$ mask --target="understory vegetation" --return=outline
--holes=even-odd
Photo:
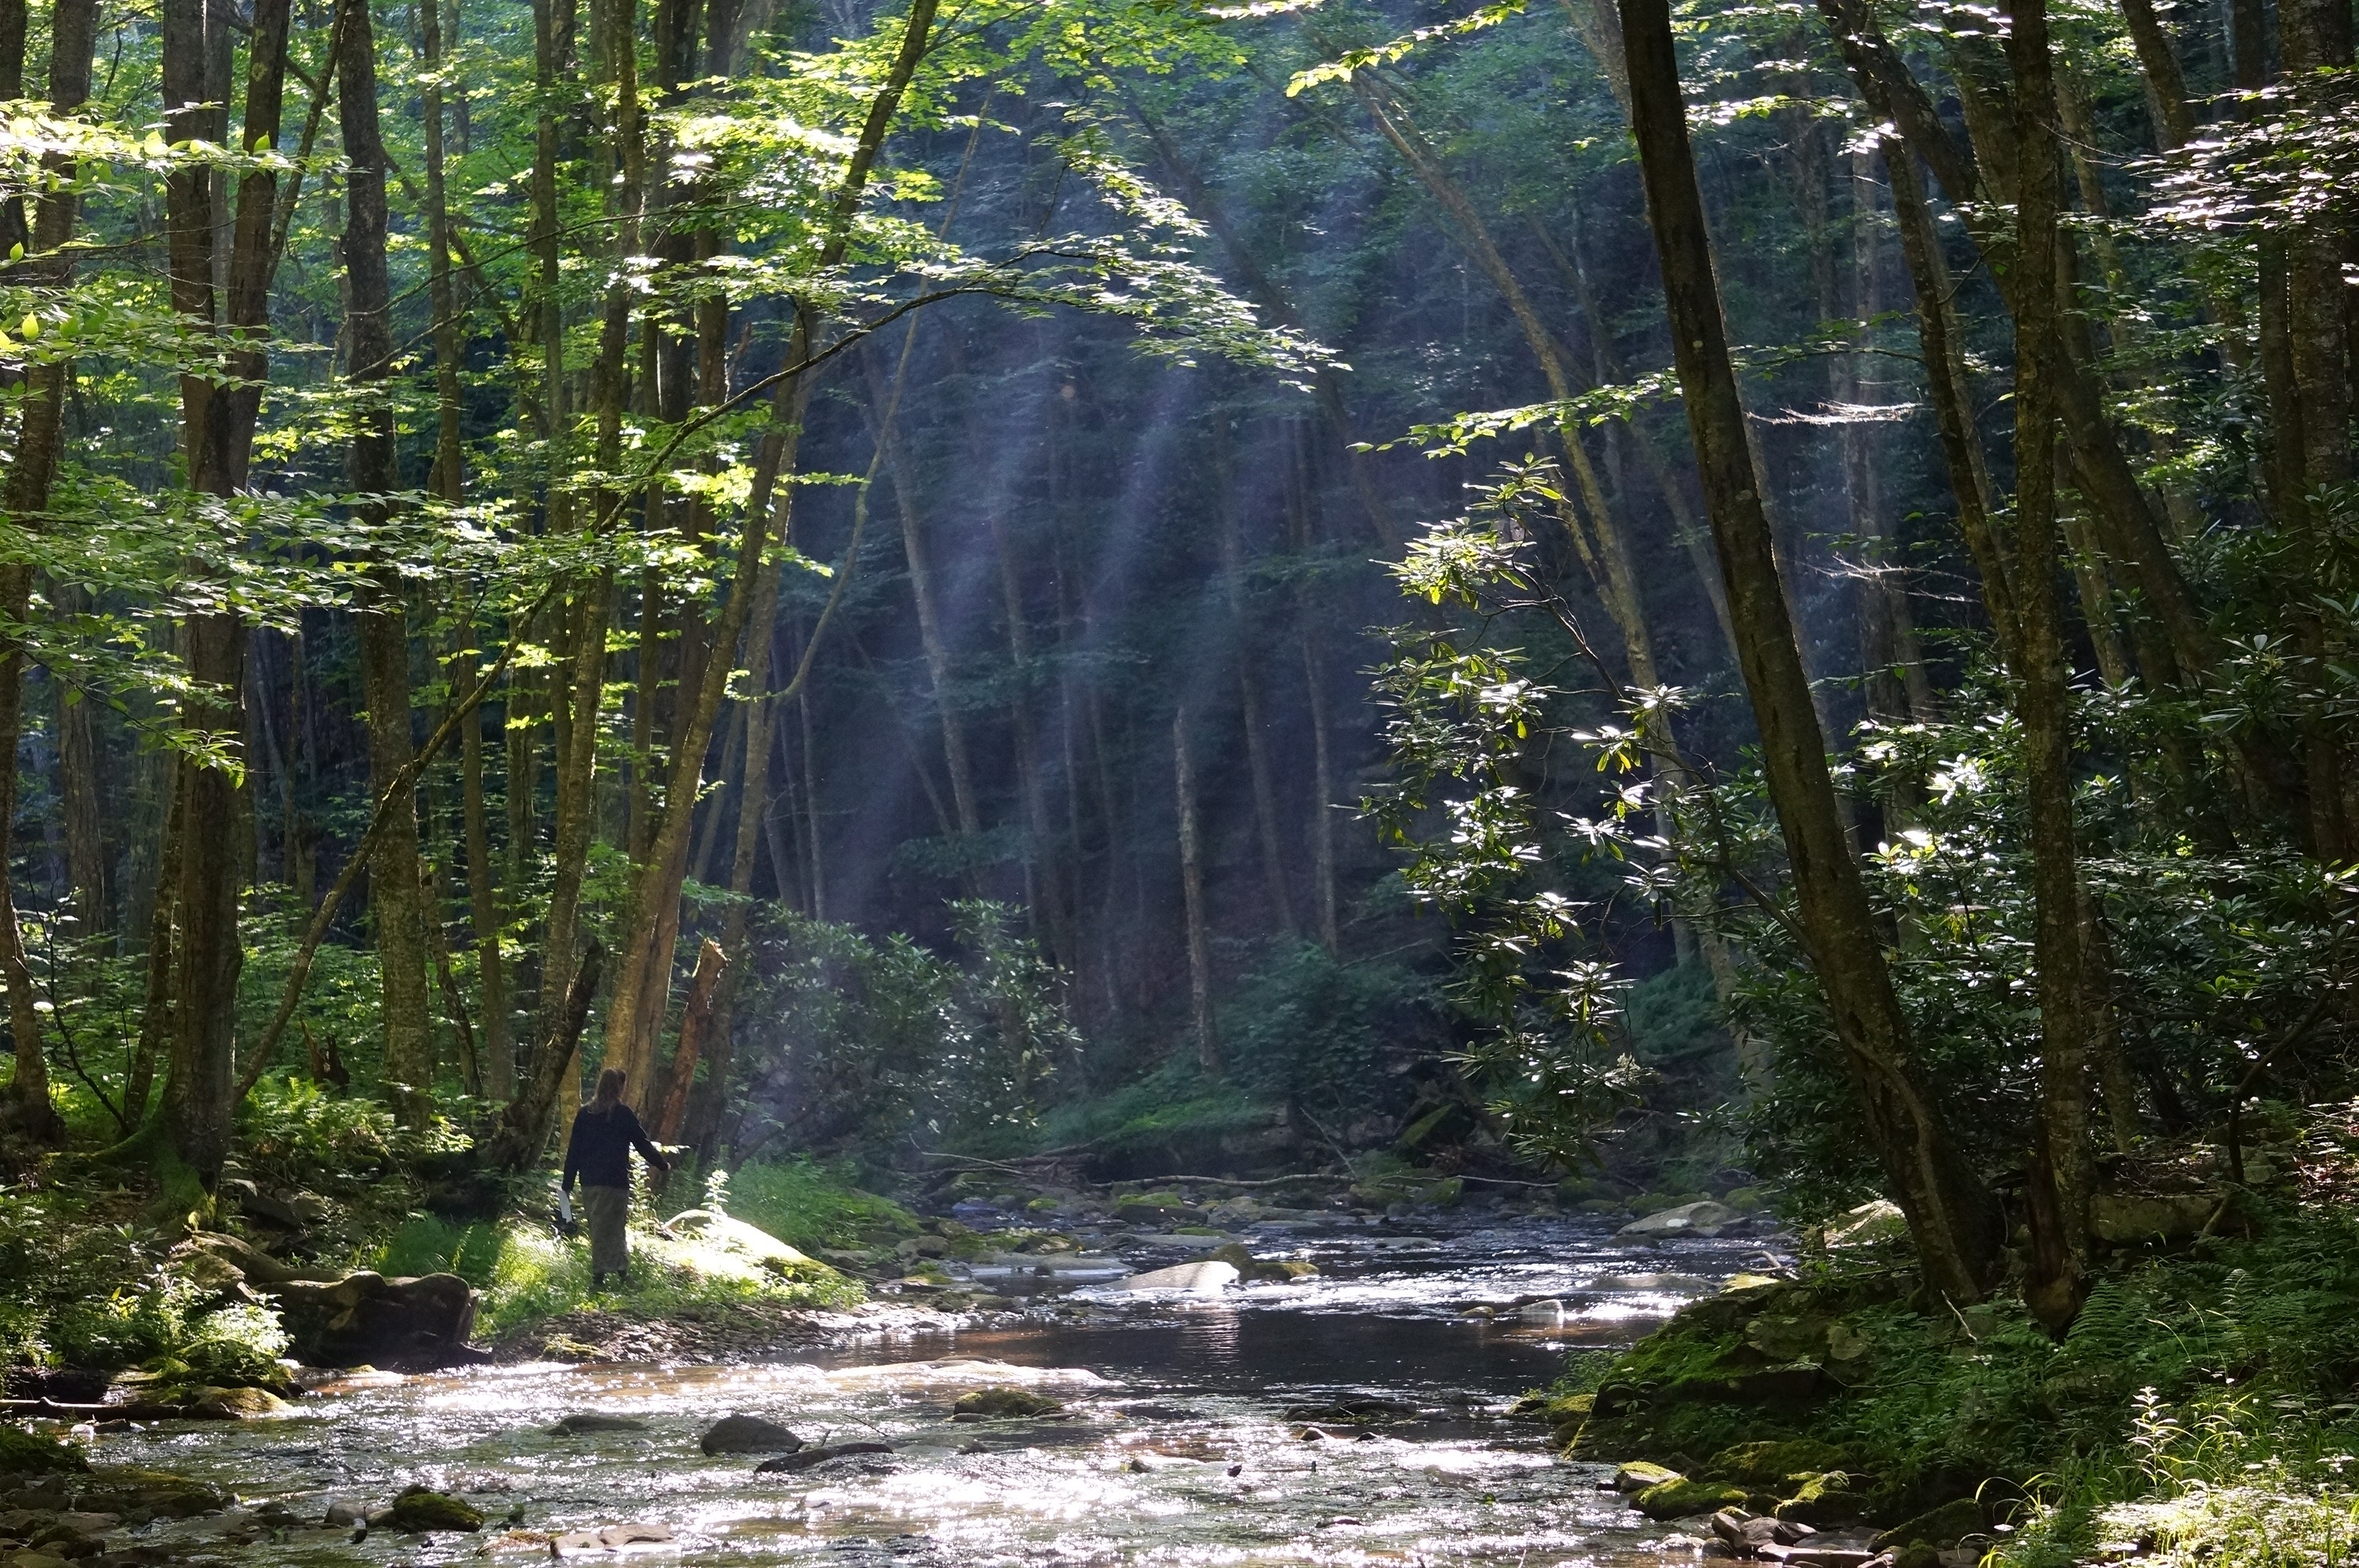
[[[2247,1130],[2245,1182],[2228,1182],[2223,1148],[2194,1140],[2144,1152],[2129,1175],[2181,1201],[2112,1211],[2121,1227],[2082,1311],[2060,1337],[2043,1327],[2017,1297],[1965,1305],[1930,1300],[1904,1238],[1806,1248],[1795,1279],[1741,1278],[1625,1353],[1588,1353],[1537,1407],[1575,1454],[1656,1462],[1684,1478],[1638,1497],[1658,1517],[1737,1507],[1821,1525],[1872,1519],[1895,1547],[1948,1547],[1961,1539],[2017,1568],[2134,1557],[2177,1563],[2333,1564],[2350,1554],[2359,1502],[2359,1104],[2258,1108]]]

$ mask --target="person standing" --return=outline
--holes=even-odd
[[[608,1273],[626,1281],[629,1259],[626,1227],[631,1149],[636,1147],[653,1172],[669,1173],[670,1164],[648,1138],[634,1109],[621,1100],[627,1076],[620,1068],[608,1068],[601,1073],[592,1098],[580,1108],[571,1129],[560,1188],[570,1195],[578,1174],[582,1182],[583,1207],[590,1238],[592,1289],[600,1288]]]

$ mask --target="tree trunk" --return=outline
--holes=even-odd
[[[350,470],[353,489],[364,498],[390,496],[398,487],[393,410],[383,398],[393,355],[386,245],[386,159],[378,114],[376,67],[369,5],[350,5],[338,64],[338,109],[347,164],[343,256],[350,297],[348,382],[364,400],[351,449]],[[381,973],[385,1076],[390,1098],[405,1125],[421,1128],[431,1115],[434,1065],[429,984],[430,952],[414,798],[396,802],[392,821],[380,837],[370,868],[369,892]],[[370,600],[355,618],[367,721],[371,799],[381,797],[413,757],[408,631],[398,577],[387,567],[372,571]],[[384,501],[363,500],[363,518],[381,525],[387,514]]]
[[[1334,845],[1333,778],[1330,719],[1319,642],[1320,618],[1310,566],[1313,545],[1310,475],[1305,471],[1307,455],[1299,440],[1293,443],[1288,515],[1290,547],[1294,556],[1294,620],[1313,741],[1313,774],[1309,827],[1313,860],[1313,910],[1321,944],[1332,957],[1340,955]]]
[[[157,887],[151,902],[144,1003],[138,1036],[126,1072],[123,1105],[125,1121],[136,1126],[145,1119],[157,1064],[170,1049],[177,1033],[174,1017],[178,904],[184,832],[184,794],[187,770],[174,758],[168,764],[167,801],[159,834]]]
[[[897,450],[886,457],[923,657],[940,730],[962,855],[970,854],[981,827],[963,719],[950,692],[953,673],[952,655],[941,624],[938,596],[921,516],[903,460]],[[886,390],[873,362],[863,359],[868,370],[875,423],[881,435]],[[978,886],[975,869],[962,857],[961,880],[973,895]]]
[[[60,679],[56,687],[60,788],[73,905],[80,935],[89,939],[113,933],[116,923],[99,786],[100,750],[91,705],[78,689]],[[68,614],[83,600],[79,589],[59,583],[51,592]]]
[[[2154,116],[2159,147],[2166,152],[2178,149],[2194,137],[2195,124],[2176,50],[2154,7],[2153,0],[2120,0],[2120,7],[2140,63]]]
[[[21,730],[26,651],[12,638],[0,650],[0,980],[5,983],[8,1019],[16,1054],[4,1119],[36,1143],[55,1142],[64,1130],[51,1102],[34,988],[15,908],[10,862],[16,795],[16,755]],[[61,442],[67,364],[54,360],[28,369],[16,455],[6,476],[5,499],[8,514],[38,530],[48,509]],[[88,97],[97,13],[95,0],[60,0],[54,9],[50,96],[52,107],[60,115],[71,115]],[[71,237],[77,213],[72,162],[51,156],[44,165],[61,189],[42,202],[31,238],[37,281],[62,287],[70,277],[70,264],[60,253]],[[0,566],[0,611],[12,625],[28,622],[33,572],[29,564]],[[0,24],[0,62],[11,62],[22,95],[25,10],[21,0],[13,0]],[[10,227],[22,228],[21,210],[15,203]],[[86,773],[90,764],[86,749],[79,760]],[[80,728],[87,747],[87,718]]]
[[[1244,540],[1234,496],[1234,470],[1226,416],[1215,407],[1215,473],[1222,577],[1229,621],[1231,655],[1235,664],[1244,734],[1254,799],[1256,833],[1266,892],[1276,928],[1290,934],[1297,928],[1281,843],[1281,830],[1266,739],[1261,676],[1263,662],[1247,592]]]
[[[499,1126],[488,1144],[485,1162],[496,1171],[521,1172],[538,1162],[548,1145],[551,1121],[564,1082],[579,1082],[574,1062],[596,990],[603,957],[603,947],[593,937],[587,946],[569,988],[553,1011],[554,1024],[534,1051],[534,1068],[529,1079],[504,1109]]]
[[[1903,251],[1918,302],[1919,330],[1930,402],[1963,536],[1982,582],[1984,601],[2000,648],[2012,665],[2021,636],[2015,585],[2017,571],[1991,519],[1995,503],[1964,380],[1963,345],[1940,259],[1938,237],[1926,205],[1912,151],[1895,137],[1883,137],[1879,143],[1892,192]]]
[[[2352,231],[2343,211],[2332,207],[2309,216],[2282,241],[2285,309],[2281,373],[2289,371],[2299,430],[2279,432],[2280,463],[2290,481],[2298,471],[2299,490],[2281,514],[2299,543],[2294,553],[2304,583],[2321,582],[2330,572],[2335,550],[2322,494],[2348,485],[2353,479],[2351,319],[2342,262]],[[2344,750],[2336,727],[2312,702],[2300,723],[2311,853],[2330,866],[2351,859],[2354,838],[2345,815]],[[2350,19],[2347,3],[2338,17],[2334,0],[2283,0],[2278,8],[2280,56],[2295,93],[2320,110],[2318,72],[2350,64]],[[2336,651],[2315,610],[2306,608],[2298,615],[2297,642],[2314,667],[2324,668]]]
[[[606,1044],[608,1061],[644,1083],[653,1062],[655,1022],[660,1022],[670,980],[670,948],[662,933],[675,928],[697,788],[734,659],[717,655],[707,662],[694,703],[686,706],[647,857],[633,876]],[[799,373],[782,381],[773,404],[773,421],[759,445],[733,576],[711,645],[717,651],[735,651],[749,616],[766,540],[788,541],[797,451],[814,378]],[[816,265],[823,274],[841,265],[851,243],[853,221],[907,87],[929,44],[938,0],[913,0],[897,55],[875,98],[834,198]],[[799,308],[788,349],[789,365],[806,362],[818,348],[821,321],[814,308]],[[616,50],[622,81],[630,81],[625,50]]]
[[[201,168],[179,167],[166,178],[168,259],[173,308],[192,333],[210,336],[224,325],[238,336],[223,355],[232,380],[217,384],[192,372],[181,375],[181,442],[190,489],[202,495],[229,496],[245,484],[266,362],[263,343],[276,254],[270,244],[278,177],[264,159],[241,175],[228,255],[216,256],[220,214],[213,182]],[[232,826],[239,820],[238,784],[226,768],[192,766],[185,781],[184,822],[206,827],[185,834],[180,858],[170,1087],[164,1102],[169,1147],[210,1188],[226,1155],[233,1120],[236,990],[244,957],[238,925],[242,854]],[[214,14],[202,0],[166,0],[160,13],[163,94],[168,139],[227,140],[225,93],[214,93],[213,59],[226,51],[231,18]],[[183,700],[179,723],[191,736],[235,740],[243,735],[246,628],[231,613],[200,613],[186,618],[184,659],[194,693]],[[251,16],[242,146],[265,154],[277,146],[287,55],[288,0],[260,0]],[[216,265],[222,264],[225,290],[216,289]]]
[[[2012,0],[2007,54],[2015,77],[2018,158],[2016,268],[2016,585],[2020,639],[2015,674],[2023,746],[2035,904],[2035,957],[2042,1029],[2041,1092],[2031,1180],[2050,1185],[2027,1201],[2032,1238],[2025,1294],[2027,1306],[2053,1332],[2060,1334],[2079,1311],[2091,1284],[2088,1210],[2093,1175],[2087,1126],[2087,1084],[2095,1020],[2072,812],[2070,673],[2065,662],[2059,589],[2058,449],[2053,389],[2061,361],[2058,280],[2060,199],[2055,103],[2046,0]]]
[[[437,449],[430,490],[443,503],[456,507],[465,501],[465,481],[462,441],[462,394],[460,373],[466,341],[451,276],[451,238],[445,178],[445,117],[440,79],[444,58],[440,0],[420,0],[421,44],[426,73],[423,98],[429,261],[437,397]],[[461,735],[462,813],[471,925],[477,955],[482,1033],[478,1091],[504,1103],[515,1091],[515,1060],[484,797],[484,768],[481,715],[468,719]],[[475,660],[463,657],[451,672],[453,689],[472,672]],[[473,626],[460,639],[462,648],[473,644]]]
[[[1222,1073],[1222,1059],[1212,1000],[1212,982],[1195,773],[1190,751],[1188,710],[1182,707],[1174,715],[1175,802],[1183,896],[1183,916],[1190,977],[1190,1013],[1198,1065],[1207,1077],[1217,1076]]]
[[[1869,712],[1886,722],[1930,721],[1938,708],[1918,641],[1904,567],[1896,559],[1897,543],[1884,500],[1874,426],[1854,418],[1842,425],[1841,453],[1853,532],[1867,557],[1862,604],[1862,651]],[[1863,334],[1882,311],[1876,277],[1877,232],[1868,153],[1859,150],[1851,156],[1848,183],[1852,193],[1852,246],[1848,316]],[[1831,393],[1837,403],[1858,406],[1864,396],[1858,353],[1832,357],[1830,362]]]
[[[34,1142],[47,1144],[61,1141],[64,1128],[52,1104],[35,989],[14,906],[7,851],[16,802],[16,744],[21,730],[24,656],[21,645],[11,640],[0,660],[0,980],[5,980],[14,1065],[0,1121]],[[29,616],[30,566],[14,565],[0,568],[0,612],[13,624],[24,624]]]
[[[421,881],[421,904],[425,912],[429,948],[446,1017],[456,1039],[462,1087],[469,1096],[480,1098],[484,1095],[485,1086],[482,1053],[451,960],[443,913],[440,873],[431,860],[422,858],[419,866]]]
[[[723,987],[715,1002],[704,1084],[692,1096],[680,1134],[696,1151],[700,1170],[712,1169],[733,1065],[734,996],[753,967],[746,942],[756,862],[770,806],[769,780],[776,702],[767,698],[773,670],[773,648],[777,600],[777,565],[766,564],[758,586],[747,639],[748,676],[746,689],[754,699],[746,705],[738,811],[728,885],[734,896],[723,919],[723,954],[735,964],[737,979]],[[788,864],[773,851],[773,874],[780,902],[788,900]]]
[[[1989,1286],[2003,1238],[1997,1207],[1949,1133],[1921,1079],[1858,869],[1852,857],[1781,581],[1728,343],[1680,93],[1668,0],[1622,0],[1621,16],[1647,207],[1661,265],[1675,357],[1767,772],[1792,871],[1805,945],[1826,997],[1871,1147],[1908,1218],[1929,1285],[1953,1299],[1973,1299]]]
[[[1931,168],[1984,255],[2006,257],[2012,241],[1999,216],[2014,197],[2016,156],[2011,124],[1967,91],[1964,99],[1987,171],[1977,164],[1975,149],[1958,141],[1862,0],[1818,0],[1831,33],[1872,113],[1896,124],[1907,143]],[[2193,595],[2104,411],[2100,389],[2071,331],[2064,331],[2054,380],[2055,401],[2079,484],[2111,549],[2135,572],[2154,614],[2161,622],[2186,676],[2198,677],[2216,662],[2214,645]],[[2011,313],[2023,308],[2011,269],[2000,276],[2001,293]]]
[[[653,1098],[655,1114],[648,1125],[652,1140],[665,1143],[675,1141],[683,1127],[700,1062],[716,1019],[716,991],[730,963],[723,945],[708,937],[702,944],[685,1002],[678,1042],[660,1088]]]
[[[1024,824],[1024,868],[1028,912],[1047,930],[1049,949],[1057,965],[1069,970],[1075,965],[1071,910],[1066,895],[1063,860],[1056,851],[1057,838],[1049,813],[1034,690],[1035,672],[1029,616],[1020,566],[998,509],[993,507],[985,515],[995,556],[1013,676],[1008,708]]]

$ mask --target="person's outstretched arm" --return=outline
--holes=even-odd
[[[668,1173],[672,1166],[648,1137],[635,1112],[626,1107],[623,1113],[628,1118],[627,1131],[631,1142],[652,1170]]]

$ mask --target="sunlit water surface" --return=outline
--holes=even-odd
[[[1603,1468],[1554,1458],[1539,1427],[1504,1414],[1514,1397],[1557,1376],[1568,1348],[1627,1343],[1684,1300],[1762,1260],[1763,1242],[1687,1240],[1649,1248],[1616,1242],[1603,1221],[1516,1219],[1249,1231],[1256,1253],[1311,1258],[1322,1271],[1315,1281],[1233,1290],[1218,1300],[1133,1296],[1100,1284],[1031,1296],[1028,1311],[962,1332],[870,1340],[756,1366],[499,1367],[348,1388],[305,1400],[292,1419],[230,1427],[162,1427],[102,1440],[102,1457],[168,1466],[318,1519],[332,1498],[375,1504],[414,1482],[464,1495],[495,1522],[483,1535],[418,1538],[318,1530],[221,1549],[236,1563],[395,1564],[549,1556],[549,1534],[629,1523],[667,1526],[673,1541],[606,1555],[709,1564],[1298,1563],[1612,1564],[1693,1555],[1599,1487]],[[791,1475],[756,1475],[753,1457],[705,1457],[695,1441],[711,1422],[734,1411],[774,1418],[811,1442],[885,1441],[895,1450]],[[949,1420],[949,1403],[966,1389],[1015,1382],[1062,1400],[1067,1419],[968,1423]],[[584,1411],[644,1418],[643,1430],[562,1438],[546,1431],[560,1416]],[[1300,1411],[1371,1396],[1402,1406],[1392,1420],[1360,1426]],[[234,1516],[178,1528],[196,1534],[238,1529]]]

